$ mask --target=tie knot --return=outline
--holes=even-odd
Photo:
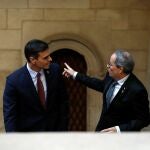
[[[38,78],[42,75],[41,74],[39,71],[37,74],[37,78]]]
[[[111,84],[114,86],[118,84],[118,83],[119,82],[115,81]]]

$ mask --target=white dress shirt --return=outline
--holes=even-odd
[[[27,64],[27,68],[31,77],[33,82],[36,89],[37,91],[37,73],[39,73],[31,69],[28,63]],[[47,96],[47,92],[46,81],[45,77],[44,72],[42,69],[40,72],[41,76],[40,77],[43,84],[45,94],[45,98]]]

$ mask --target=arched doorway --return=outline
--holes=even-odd
[[[74,81],[73,79],[67,80],[69,79],[64,78],[69,98],[69,102],[70,106],[69,111],[69,131],[86,131],[87,113],[86,115],[87,111],[86,109],[87,107],[87,100],[86,95],[87,97],[87,92],[86,87],[78,82]],[[65,48],[66,49],[60,49],[52,53],[51,56],[53,60],[53,62],[56,62],[61,65],[62,72],[64,67],[64,62],[66,62],[72,67],[76,70],[82,73],[86,74],[87,70],[87,65],[84,56],[74,50]]]
[[[60,34],[62,35],[54,35],[45,39],[49,44],[49,45],[51,52],[51,53],[55,53],[57,51],[68,50],[72,50],[77,53],[84,57],[84,59],[87,65],[87,70],[86,74],[92,76],[102,77],[104,72],[103,65],[101,54],[100,57],[97,49],[94,45],[78,36],[74,35]],[[102,98],[100,94],[100,93],[88,88],[86,88],[86,112],[86,131],[94,131],[98,120],[100,115],[102,103]],[[80,71],[72,66],[72,64],[70,64],[72,67],[78,71]]]

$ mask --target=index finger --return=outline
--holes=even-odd
[[[64,64],[67,68],[68,69],[73,69],[65,62]]]

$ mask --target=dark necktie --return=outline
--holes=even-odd
[[[113,94],[115,87],[118,83],[116,82],[118,81],[114,81],[110,86],[106,94],[106,95],[107,108],[109,108],[109,104],[110,105]]]
[[[37,73],[37,90],[41,103],[44,108],[46,107],[45,104],[45,94],[43,84],[40,77],[42,75],[39,73]]]

